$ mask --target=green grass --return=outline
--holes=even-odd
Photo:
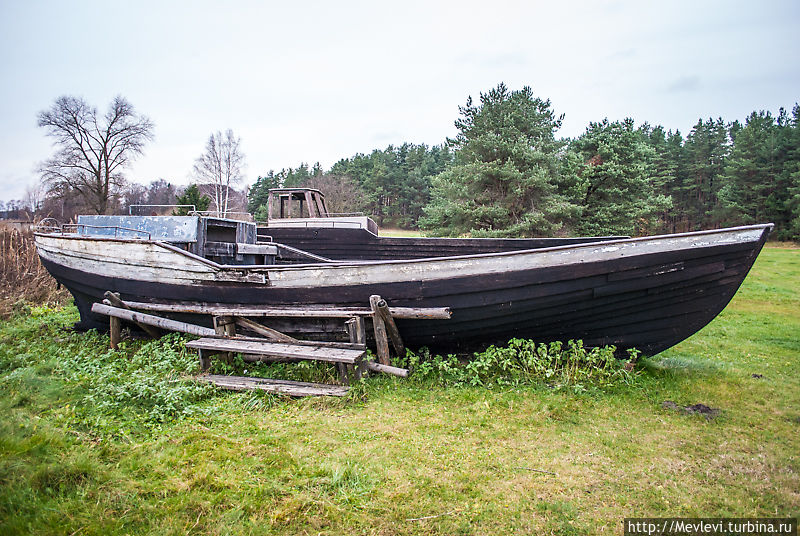
[[[391,237],[422,237],[423,235],[421,231],[417,230],[413,230],[394,228],[382,228],[380,231],[380,236]]]
[[[0,340],[0,534],[500,534],[619,534],[624,516],[799,516],[800,504],[800,250],[766,248],[733,302],[710,326],[678,346],[644,363],[634,383],[580,394],[539,384],[508,387],[442,387],[414,380],[371,378],[350,398],[289,400],[262,395],[218,393],[196,387],[189,378],[194,359],[174,340],[130,344],[119,353],[107,351],[107,337],[61,330],[77,318],[74,309],[36,309],[1,326]],[[665,399],[684,405],[703,403],[723,411],[715,420],[661,408]]]

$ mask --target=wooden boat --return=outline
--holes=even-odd
[[[104,291],[118,292],[124,300],[168,304],[202,303],[216,305],[264,307],[331,305],[364,308],[376,293],[396,307],[450,307],[451,319],[396,320],[407,345],[452,349],[481,346],[521,337],[542,341],[581,339],[588,345],[615,345],[622,350],[634,347],[651,356],[683,340],[710,322],[730,301],[756,259],[773,225],[768,224],[640,238],[542,239],[460,239],[382,238],[366,229],[330,226],[270,227],[257,230],[254,223],[196,216],[172,217],[86,216],[76,226],[39,230],[34,234],[39,254],[47,270],[74,295],[84,327],[106,327],[106,319],[91,312],[92,303],[102,301]]]

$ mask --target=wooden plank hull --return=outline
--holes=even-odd
[[[313,227],[284,228],[280,227],[259,227],[257,232],[260,239],[270,239],[327,258],[337,260],[402,260],[516,251],[621,239],[626,237],[555,238],[482,238],[478,239],[460,238],[387,237],[378,236],[364,229]]]
[[[222,267],[148,241],[123,241],[127,247],[109,246],[109,240],[73,239],[37,234],[37,245],[45,267],[74,294],[85,325],[105,328],[105,319],[93,316],[89,308],[108,290],[120,293],[123,299],[138,301],[191,302],[264,306],[331,304],[364,308],[372,294],[382,295],[393,307],[451,307],[453,314],[450,320],[398,320],[398,326],[407,345],[453,348],[469,348],[521,337],[542,341],[580,339],[590,345],[614,344],[623,349],[635,347],[652,356],[698,331],[715,317],[732,298],[759,253],[772,226],[762,225],[677,235],[564,245],[540,249],[393,261],[347,262],[292,266]]]

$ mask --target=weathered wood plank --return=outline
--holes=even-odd
[[[364,318],[359,316],[351,318],[344,324],[351,343],[357,345],[366,349],[366,334]],[[365,362],[361,361],[356,365],[351,368],[356,381],[360,381],[365,370]]]
[[[401,368],[382,364],[369,361],[365,362],[365,367],[369,370],[377,372],[380,372],[404,378],[408,377],[409,373],[408,369]]]
[[[121,333],[121,321],[118,317],[110,316],[110,347],[115,350],[116,350],[120,341]]]
[[[237,352],[269,356],[323,361],[336,363],[338,362],[352,364],[356,363],[365,354],[365,350],[360,350],[280,343],[255,341],[251,340],[211,338],[207,337],[185,343],[187,347],[197,349],[214,350],[222,352]]]
[[[177,304],[136,302],[126,301],[131,308],[154,312],[165,312],[254,317],[301,317],[324,318],[347,318],[355,316],[368,316],[372,314],[371,309],[364,308],[328,306],[322,305],[293,307],[289,306],[238,306],[202,303],[190,304]],[[406,319],[448,319],[453,315],[448,307],[433,307],[425,308],[403,307],[389,307],[392,317]]]
[[[236,317],[235,322],[240,326],[250,330],[269,339],[279,342],[294,343],[298,340],[271,328],[262,325],[249,319],[242,317]]]
[[[342,342],[307,340],[294,339],[291,341],[286,341],[287,344],[317,347],[325,347],[345,349],[365,351],[366,347],[365,344]],[[239,340],[257,342],[266,342],[263,338],[257,337],[252,337],[237,335],[234,340]],[[281,341],[270,341],[273,342],[283,342]]]
[[[273,393],[299,397],[306,396],[345,396],[349,389],[348,387],[304,382],[296,382],[263,378],[242,377],[217,375],[207,375],[196,378],[200,381],[206,381],[224,389],[239,391],[244,390],[261,390]]]
[[[380,312],[378,305],[382,298],[376,294],[369,297],[372,310],[372,318],[378,358],[381,364],[389,365],[389,346],[385,323],[383,317]]]
[[[171,331],[175,331],[188,333],[200,336],[212,336],[216,334],[213,329],[159,317],[140,312],[123,309],[98,303],[92,304],[92,311],[96,313],[115,317],[133,322],[145,324],[162,328]]]
[[[120,297],[118,293],[114,293],[110,291],[106,291],[104,294],[104,299],[109,301],[109,305],[123,309],[131,309]],[[144,324],[136,324],[141,328],[149,335],[153,338],[159,338],[161,335],[157,328]]]
[[[398,356],[405,356],[405,347],[402,338],[393,318],[386,301],[384,299],[380,299],[376,304],[377,311],[382,317],[386,331]]]

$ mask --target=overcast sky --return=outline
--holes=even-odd
[[[51,154],[51,143],[36,125],[36,114],[62,95],[81,96],[104,112],[114,95],[122,95],[155,123],[155,139],[127,173],[128,178],[145,184],[160,177],[179,184],[189,183],[193,164],[211,132],[231,128],[242,140],[249,184],[266,171],[319,161],[326,169],[341,158],[404,142],[438,144],[454,134],[459,105],[504,81],[512,90],[527,85],[566,116],[560,136],[575,137],[592,121],[630,117],[687,133],[699,118],[744,119],[752,110],[790,108],[800,100],[800,1],[547,1],[410,1],[396,2],[214,1],[58,2],[0,0],[0,201],[23,197],[26,186],[38,180],[35,166]]]

